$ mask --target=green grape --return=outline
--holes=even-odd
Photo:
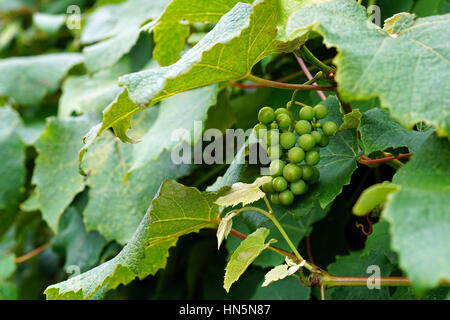
[[[265,193],[270,194],[275,193],[275,190],[273,188],[272,181],[268,182],[262,185],[262,189]]]
[[[264,124],[260,123],[259,123],[254,126],[254,128],[255,134],[257,138],[264,135],[264,132],[267,132],[267,128]]]
[[[286,206],[287,206],[293,203],[294,199],[294,197],[293,193],[289,190],[285,190],[279,194],[279,199],[280,203]]]
[[[274,130],[270,130],[266,132],[266,136],[264,137],[262,137],[262,139],[266,144],[268,146],[275,146],[279,145],[279,135],[278,131]]]
[[[319,144],[321,140],[322,136],[322,134],[321,133],[317,131],[313,131],[312,133],[311,131],[311,135],[314,139],[316,144]]]
[[[317,128],[321,128],[321,125],[319,121],[318,121],[313,125]]]
[[[309,182],[310,184],[314,184],[315,183],[319,180],[320,176],[320,172],[316,167],[312,167],[313,171],[313,174]]]
[[[298,140],[298,144],[303,150],[308,151],[314,148],[315,144],[315,139],[309,134],[303,134],[305,135],[301,135]]]
[[[302,168],[293,163],[290,163],[283,167],[283,176],[286,180],[290,182],[294,182],[300,179],[302,175]]]
[[[295,144],[297,139],[293,132],[285,132],[281,134],[280,138],[280,142],[281,146],[285,149],[289,149],[293,147]]]
[[[309,121],[313,120],[314,116],[314,111],[312,107],[308,106],[305,106],[300,109],[299,114],[301,120],[305,120]]]
[[[277,205],[280,204],[279,195],[278,193],[275,193],[271,195],[270,200],[272,203],[273,204]]]
[[[275,120],[275,115],[274,110],[270,107],[265,107],[261,108],[258,114],[258,119],[261,123],[265,124],[269,124],[271,122]]]
[[[299,180],[290,184],[290,189],[294,195],[300,195],[305,194],[308,190],[308,186],[305,182],[304,180]]]
[[[283,170],[286,164],[283,160],[277,159],[272,161],[269,168],[270,174],[270,175],[274,177],[283,175]]]
[[[275,110],[275,117],[276,117],[280,114],[285,114],[289,116],[290,115],[289,111],[285,108],[279,108]]]
[[[325,135],[322,135],[321,139],[319,143],[319,146],[322,147],[326,147],[329,143],[329,137]]]
[[[335,134],[337,130],[338,129],[336,124],[335,123],[331,121],[328,121],[324,123],[322,127],[323,133],[328,136],[331,136]]]
[[[307,165],[313,166],[317,164],[320,160],[320,156],[318,152],[314,150],[310,150],[312,151],[308,151],[305,156],[305,161]]]
[[[278,123],[277,125],[276,121],[274,121],[270,123],[270,129],[275,129],[273,130],[278,129]]]
[[[278,124],[281,129],[285,129],[288,128],[291,122],[290,116],[283,113],[281,114],[279,114],[276,118],[276,120]]]
[[[316,120],[317,119],[322,119],[326,117],[328,113],[326,106],[319,104],[313,108]]]
[[[312,167],[308,165],[304,165],[303,167],[302,165],[302,179],[307,181],[310,180],[313,175],[314,171]]]
[[[299,163],[304,160],[305,156],[304,150],[298,147],[292,147],[288,152],[288,159],[293,163]]]
[[[282,155],[282,151],[280,146],[278,145],[274,146],[270,146],[267,151],[268,155],[271,160],[280,159],[281,155]]]
[[[288,183],[284,177],[279,176],[279,177],[274,178],[272,182],[274,190],[277,192],[281,192],[287,189]]]
[[[307,134],[311,132],[312,128],[311,123],[305,120],[301,120],[297,122],[295,126],[295,131],[300,135]]]

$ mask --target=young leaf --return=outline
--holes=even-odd
[[[355,204],[353,208],[353,214],[359,216],[363,216],[367,214],[371,211],[376,207],[387,202],[388,197],[392,192],[397,191],[401,189],[401,187],[395,184],[385,181],[384,183],[378,184],[373,185],[363,191]]]
[[[383,212],[383,216],[391,223],[392,247],[398,252],[400,264],[417,290],[422,291],[435,287],[443,279],[450,279],[450,252],[447,247],[450,242],[450,232],[449,234],[450,218],[448,211],[450,204],[450,168],[449,164],[450,158],[450,142],[446,139],[439,139],[434,134],[428,138],[405,166],[398,170],[392,181],[401,187],[400,191],[394,193],[389,196],[389,200]]]
[[[216,227],[219,207],[213,203],[218,198],[216,193],[202,193],[193,187],[186,187],[172,180],[167,180],[162,185],[136,232],[130,241],[115,258],[89,271],[60,283],[48,287],[45,292],[47,299],[92,299],[99,295],[115,288],[121,284],[127,284],[137,277],[142,279],[149,275],[152,275],[165,266],[170,247],[176,245],[178,238],[186,234],[197,232],[201,229]]]
[[[218,246],[218,250],[220,249],[221,243],[222,243],[224,239],[226,239],[232,227],[232,220],[238,213],[234,211],[231,211],[226,214],[224,218],[222,218],[219,224],[216,235],[217,236]]]
[[[393,36],[369,22],[364,8],[352,0],[335,0],[333,1],[302,1],[288,18],[286,26],[286,40],[304,35],[309,31],[315,31],[324,37],[325,44],[330,47],[336,47],[339,52],[334,62],[338,70],[336,76],[339,94],[345,101],[362,100],[379,97],[382,106],[391,110],[391,115],[404,126],[409,127],[420,121],[425,121],[437,126],[439,134],[447,136],[450,129],[450,113],[445,112],[446,104],[442,101],[449,101],[450,95],[445,79],[449,77],[449,50],[446,44],[450,22],[449,14],[417,19],[412,26]],[[355,44],[355,39],[361,39],[359,43]]]
[[[359,127],[361,121],[362,115],[359,110],[360,109],[353,109],[350,113],[344,114],[343,118],[343,122],[339,128],[337,132],[338,132],[349,129],[354,129]]]
[[[271,181],[271,177],[269,176],[258,177],[252,184],[247,184],[239,182],[232,185],[230,190],[225,193],[224,195],[217,199],[216,203],[223,206],[234,206],[241,203],[245,206],[246,204],[254,202],[264,197],[265,193],[259,189],[262,185]]]
[[[265,275],[265,279],[261,287],[265,287],[274,282],[277,281],[281,280],[293,274],[298,271],[300,267],[301,267],[305,264],[305,260],[304,260],[299,264],[293,264],[288,262],[285,264],[277,266],[272,269]]]
[[[245,239],[233,253],[225,269],[226,271],[224,279],[224,288],[228,293],[232,284],[238,280],[239,278],[256,258],[275,240],[271,239],[267,244],[265,240],[269,234],[269,229],[263,228],[259,228]]]

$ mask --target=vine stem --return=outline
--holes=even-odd
[[[327,91],[331,91],[335,92],[336,91],[336,87],[332,86],[317,86],[305,84],[299,84],[285,83],[264,79],[250,74],[247,78],[252,81],[259,84],[269,87],[280,88],[278,89],[296,90],[300,90],[313,91],[318,90]]]
[[[365,156],[362,156],[357,159],[358,162],[362,164],[369,165],[387,162],[390,161],[411,157],[414,154],[410,153],[405,153],[407,154],[400,154],[397,156],[389,156],[381,158],[375,159],[371,159]]]
[[[51,243],[47,243],[43,245],[42,245],[34,250],[20,257],[18,257],[13,261],[16,263],[22,263],[28,260],[37,255],[43,251],[51,245]]]
[[[303,59],[295,55],[296,58],[302,70],[310,82],[311,81],[316,77],[313,78],[311,74],[303,60]],[[326,97],[322,91],[318,90],[317,89],[317,93],[322,100],[326,100]],[[316,86],[318,85],[314,80],[312,84]],[[324,72],[322,71],[321,71],[322,73]]]

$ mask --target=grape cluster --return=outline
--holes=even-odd
[[[272,203],[276,204],[291,205],[295,196],[307,193],[309,185],[316,183],[319,179],[320,173],[316,166],[320,160],[320,148],[329,145],[329,137],[334,135],[338,129],[336,124],[331,121],[327,121],[322,124],[318,121],[327,117],[328,111],[324,105],[319,104],[314,107],[304,105],[299,112],[300,120],[296,121],[288,108],[279,108],[274,111],[271,107],[264,107],[259,111],[258,118],[259,122],[254,128],[256,135],[267,149],[268,156],[271,160],[270,167],[271,182],[265,184],[261,187],[265,193],[271,194],[270,198]]]

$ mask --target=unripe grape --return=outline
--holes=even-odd
[[[289,111],[285,108],[279,108],[275,110],[275,116],[277,117],[278,115],[283,113],[289,116],[290,115]]]
[[[310,180],[313,175],[314,171],[312,167],[308,165],[304,165],[306,166],[302,166],[302,179],[307,181]]]
[[[261,108],[258,114],[258,119],[261,123],[265,124],[269,124],[271,122],[275,120],[275,115],[274,110],[270,107],[265,107]]]
[[[283,129],[288,128],[291,122],[290,116],[283,113],[280,113],[276,118],[276,120],[280,128]]]
[[[290,189],[294,195],[301,195],[306,193],[308,190],[308,186],[305,182],[304,180],[299,180],[290,184]]]
[[[292,147],[288,152],[288,159],[293,163],[299,163],[304,160],[305,156],[304,150],[298,147]]]
[[[313,131],[312,133],[311,131],[311,135],[314,139],[316,144],[319,144],[321,140],[322,136],[322,134],[321,133],[317,131]]]
[[[280,159],[281,155],[282,155],[282,151],[280,146],[278,145],[274,146],[270,146],[267,150],[268,155],[271,160]]]
[[[315,141],[313,137],[309,134],[303,134],[305,135],[301,135],[298,140],[298,144],[303,150],[308,151],[315,147]]]
[[[270,174],[270,175],[274,177],[283,175],[283,170],[286,164],[283,160],[277,159],[272,161],[269,168]]]
[[[270,123],[270,129],[275,129],[273,130],[278,129],[278,123],[277,125],[276,121],[274,121]]]
[[[311,132],[312,128],[311,123],[305,120],[301,120],[297,122],[295,126],[295,131],[300,135],[306,134]]]
[[[338,129],[336,124],[335,123],[331,121],[328,121],[324,123],[322,127],[323,133],[328,136],[331,136],[335,134],[337,130]]]
[[[271,195],[270,200],[272,203],[273,204],[277,205],[280,204],[279,195],[278,193],[275,193]]]
[[[280,142],[281,146],[285,149],[289,149],[293,147],[295,144],[297,139],[293,132],[285,132],[281,134],[280,138]]]
[[[294,199],[294,197],[293,193],[289,190],[285,190],[279,194],[279,197],[280,203],[286,206],[287,206],[293,203]]]
[[[254,128],[255,134],[257,138],[260,138],[260,136],[263,136],[266,131],[267,133],[267,128],[264,124],[260,123],[259,123],[254,126]]]
[[[288,183],[285,178],[280,176],[281,177],[278,177],[274,178],[272,182],[274,190],[277,192],[281,192],[287,189]]]
[[[320,157],[318,152],[314,150],[310,150],[312,151],[308,151],[305,156],[305,163],[308,165],[313,166],[317,164],[320,160]]]
[[[273,188],[272,181],[268,182],[262,185],[262,190],[266,193],[270,194],[275,193],[275,190]]]
[[[275,146],[279,145],[279,132],[276,130],[270,130],[266,132],[266,136],[264,137],[263,135],[262,140],[262,141],[266,143],[267,146]]]
[[[321,139],[319,143],[319,146],[322,147],[326,147],[329,143],[329,137],[325,135],[322,135]]]
[[[286,180],[290,182],[294,182],[300,179],[302,175],[302,168],[293,163],[288,163],[283,169],[283,176]]]
[[[313,174],[309,182],[310,184],[314,184],[315,183],[319,180],[320,176],[320,172],[316,167],[312,167],[313,171]]]
[[[311,121],[314,117],[314,111],[312,107],[308,106],[305,106],[301,108],[299,112],[300,119],[303,120]]]
[[[318,104],[313,108],[316,120],[317,119],[322,119],[326,117],[328,113],[328,111],[326,107],[324,105]]]

